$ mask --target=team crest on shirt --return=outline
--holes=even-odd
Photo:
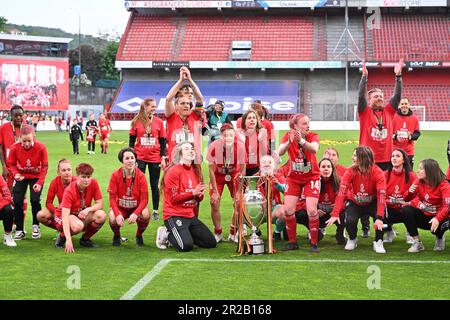
[[[427,194],[429,193],[425,194],[424,198],[426,202],[427,201],[428,203],[429,198],[429,194]]]
[[[29,159],[26,160],[26,165],[27,167],[31,167],[31,160]]]
[[[365,191],[364,184],[361,184],[360,187],[360,191],[361,193],[365,193]]]
[[[400,189],[398,185],[395,185],[395,190],[394,191],[397,195],[399,193]]]
[[[406,129],[406,122],[403,122],[403,128]]]
[[[188,182],[188,188],[191,189],[193,188],[193,184],[191,179],[189,179]]]
[[[329,198],[328,194],[325,194],[324,198],[324,202],[329,202]]]
[[[182,225],[182,221],[177,219],[176,222],[175,222],[178,227],[181,227]]]

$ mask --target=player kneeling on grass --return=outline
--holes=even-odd
[[[200,221],[193,211],[198,202],[202,201],[207,186],[201,182],[198,167],[193,165],[195,154],[194,146],[188,142],[178,144],[174,161],[176,164],[169,166],[164,175],[162,182],[161,190],[163,190],[163,216],[165,227],[159,227],[157,233],[156,246],[161,249],[166,249],[169,243],[179,251],[185,252],[193,250],[194,245],[204,248],[215,248],[217,244],[215,237],[204,223]]]
[[[13,203],[11,195],[8,187],[5,181],[1,175],[0,177],[0,220],[3,220],[4,232],[4,239],[3,243],[9,247],[16,247],[16,243],[12,236],[12,228],[14,215],[14,211],[12,207],[12,203]]]
[[[73,176],[70,162],[66,159],[62,159],[58,161],[57,172],[57,177],[52,180],[49,187],[47,195],[46,203],[46,207],[39,211],[37,215],[39,222],[50,228],[57,230],[57,227],[54,218],[56,208],[53,203],[55,196],[58,198],[58,206],[62,201],[65,188],[72,182],[76,180],[76,177]]]
[[[72,240],[72,236],[85,231],[80,240],[80,245],[87,247],[97,247],[90,239],[102,226],[106,219],[106,214],[102,209],[103,205],[102,196],[97,180],[93,179],[92,175],[94,171],[93,167],[87,163],[80,163],[76,169],[77,177],[76,181],[72,182],[66,189],[61,203],[55,214],[55,221],[58,229],[61,233],[58,235],[55,246],[59,248],[63,248],[65,243],[65,252],[70,253],[75,252]],[[96,202],[92,205],[93,200]]]
[[[124,224],[124,220],[128,218],[128,224],[137,223],[136,241],[136,245],[140,246],[144,245],[142,234],[146,229],[150,220],[150,215],[147,207],[148,201],[148,188],[145,174],[136,167],[136,153],[133,148],[123,148],[118,155],[118,159],[123,165],[111,175],[108,188],[110,205],[109,220],[110,227],[114,233],[112,246],[121,246],[121,240],[120,229]]]
[[[341,182],[339,192],[335,202],[334,207],[331,213],[331,218],[326,222],[328,227],[337,221],[341,223],[339,215],[345,206],[345,225],[349,238],[345,246],[345,250],[354,250],[357,246],[357,224],[362,215],[369,213],[374,220],[375,235],[376,237],[373,243],[373,248],[376,253],[386,253],[383,244],[383,221],[385,210],[386,181],[383,172],[374,162],[374,158],[372,150],[369,147],[361,146],[354,149],[352,160],[353,164],[345,173]],[[346,205],[343,203],[348,198]]]
[[[434,251],[443,251],[445,248],[445,241],[444,234],[448,227],[445,223],[448,219],[450,208],[450,185],[439,166],[438,162],[432,159],[428,159],[420,161],[417,175],[418,179],[411,186],[405,196],[405,201],[411,201],[410,205],[402,207],[401,212],[405,225],[413,241],[412,246],[407,251],[411,253],[416,253],[424,250],[424,246],[420,240],[418,232],[418,228],[431,231],[436,237]]]

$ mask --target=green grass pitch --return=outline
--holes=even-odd
[[[331,227],[319,245],[321,252],[315,255],[310,254],[305,227],[297,227],[300,250],[292,252],[278,252],[273,255],[248,256],[240,257],[236,256],[234,243],[221,242],[216,249],[209,250],[196,248],[191,253],[178,253],[174,249],[158,250],[155,245],[155,232],[161,221],[152,221],[144,235],[145,247],[139,248],[134,244],[136,225],[123,227],[122,234],[130,240],[119,247],[111,247],[112,233],[107,222],[93,239],[101,247],[94,249],[83,248],[78,245],[79,236],[74,236],[75,254],[69,255],[54,247],[55,231],[42,226],[42,239],[31,241],[31,213],[30,208],[26,220],[27,239],[18,242],[17,249],[0,245],[0,263],[2,270],[0,274],[0,299],[118,299],[122,298],[179,300],[184,299],[206,300],[211,299],[266,299],[270,300],[311,299],[450,299],[450,248],[438,253],[433,251],[434,237],[427,231],[420,231],[426,250],[418,254],[408,254],[408,246],[405,242],[405,228],[401,224],[394,227],[400,233],[392,244],[385,244],[387,253],[383,255],[375,254],[372,249],[372,238],[366,239],[359,238],[358,248],[353,252],[346,252],[334,242],[335,227]],[[71,160],[73,170],[79,162],[90,162],[95,168],[94,177],[99,181],[104,197],[104,207],[109,209],[107,189],[110,174],[121,165],[117,159],[117,152],[129,143],[126,131],[112,133],[110,148],[108,155],[100,154],[100,147],[97,143],[96,155],[88,155],[86,142],[80,145],[80,156],[73,155],[67,133],[47,132],[37,132],[38,139],[47,145],[50,160],[49,171],[42,197],[44,205],[48,184],[56,174],[56,164],[58,159],[65,157]],[[439,161],[444,172],[447,168],[446,149],[449,132],[424,131],[416,145],[416,170],[418,161],[425,158],[433,158]],[[340,163],[347,166],[351,161],[351,154],[358,141],[358,131],[318,131],[321,141],[320,156],[328,145],[336,146],[341,155]],[[229,193],[225,190],[221,207],[224,236],[227,237],[232,208]],[[208,196],[201,204],[200,218],[212,229],[209,201]],[[277,249],[285,244],[281,241],[274,244]],[[373,276],[377,274],[381,275],[374,283]],[[206,164],[203,165],[204,173],[207,178]],[[146,282],[139,284],[139,280],[147,278]],[[80,274],[79,282],[73,277]],[[137,289],[130,294],[132,287]]]

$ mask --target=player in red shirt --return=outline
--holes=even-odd
[[[110,206],[109,221],[110,226],[114,233],[112,246],[121,246],[121,240],[120,229],[124,224],[126,218],[129,224],[137,223],[136,242],[137,246],[143,246],[144,243],[142,235],[149,223],[150,219],[149,211],[147,207],[148,201],[148,188],[144,173],[136,168],[136,153],[134,149],[130,148],[124,148],[119,152],[118,157],[121,163],[123,163],[122,167],[115,171],[111,176],[108,189]]]
[[[344,174],[347,169],[347,168],[339,164],[338,163],[339,159],[339,155],[338,151],[334,148],[332,147],[328,147],[324,152],[323,157],[325,158],[329,158],[333,163],[336,169],[339,179],[340,180],[342,180]],[[367,214],[361,217],[362,231],[362,237],[367,239],[370,235],[370,216],[371,215]]]
[[[0,220],[3,220],[4,232],[4,238],[3,242],[5,246],[12,247],[16,247],[17,245],[12,236],[12,230],[14,214],[14,210],[12,206],[13,202],[9,189],[5,181],[1,175],[0,178]]]
[[[267,131],[262,127],[260,119],[256,111],[252,110],[248,110],[242,117],[242,128],[237,130],[237,140],[243,143],[245,146],[247,156],[246,161],[246,176],[251,176],[259,171],[260,159],[263,155],[268,155],[267,135]]]
[[[319,138],[317,134],[309,131],[309,118],[303,114],[297,114],[292,116],[289,122],[290,131],[283,136],[279,149],[279,155],[281,156],[288,152],[290,164],[289,173],[287,179],[287,188],[284,199],[285,204],[286,224],[287,231],[289,238],[289,242],[285,249],[290,250],[294,250],[298,249],[298,245],[296,237],[296,223],[295,212],[299,198],[304,194],[306,198],[306,208],[309,219],[309,226],[311,237],[311,252],[318,252],[317,244],[318,240],[319,216],[317,210],[317,205],[320,193],[320,174],[316,158],[316,154],[319,149]]]
[[[152,193],[152,197],[153,211],[152,215],[154,220],[159,220],[159,215],[158,211],[159,207],[159,189],[158,184],[160,176],[161,167],[166,169],[167,165],[166,146],[166,135],[164,125],[162,120],[155,116],[155,112],[157,107],[155,99],[151,98],[146,98],[141,104],[139,112],[131,123],[131,128],[129,134],[129,147],[134,148],[137,155],[137,167],[145,174],[147,165],[149,170],[149,177]]]
[[[42,209],[40,201],[43,186],[48,170],[48,155],[45,145],[40,142],[35,140],[35,136],[33,128],[28,125],[24,125],[21,130],[20,137],[20,141],[12,145],[7,160],[7,166],[15,180],[13,188],[13,195],[15,214],[16,227],[15,240],[20,240],[25,238],[24,228],[24,216],[23,203],[28,186],[30,187],[30,200],[32,208],[33,223],[32,228],[32,238],[37,239],[41,237],[39,222],[37,218],[37,213]]]
[[[339,190],[340,179],[333,163],[329,158],[322,158],[318,164],[320,173],[320,195],[318,203],[318,210],[320,224],[319,225],[319,237],[318,235],[319,242],[323,237],[327,220],[328,220],[333,209],[335,200]],[[297,223],[303,225],[309,229],[309,219],[306,210],[305,199],[302,199],[301,204],[301,209],[295,211]],[[344,229],[344,211],[341,210],[340,217],[341,224],[336,222],[337,229],[335,237],[338,244],[343,245],[345,244]]]
[[[164,192],[163,199],[163,216],[165,227],[158,227],[156,243],[157,247],[161,249],[166,249],[169,241],[178,251],[186,252],[192,250],[195,244],[200,247],[205,248],[213,248],[218,245],[213,235],[206,225],[198,219],[194,211],[198,201],[202,201],[207,186],[201,182],[199,172],[192,164],[195,158],[195,150],[193,145],[188,142],[184,142],[177,146],[177,152],[175,156],[177,164],[169,167],[166,171],[162,181],[162,188]]]
[[[86,124],[86,132],[87,130],[86,137],[86,141],[88,141],[88,154],[95,154],[95,143],[96,137],[99,131],[98,127],[94,114],[90,114],[89,120]]]
[[[72,171],[70,161],[66,159],[62,159],[58,161],[57,172],[57,177],[52,180],[49,186],[46,202],[46,207],[39,211],[37,215],[38,221],[46,226],[51,228],[57,230],[57,227],[54,218],[55,212],[57,207],[53,203],[56,196],[58,200],[58,207],[62,200],[64,191],[68,185],[77,179],[72,175]]]
[[[408,156],[408,158],[411,168],[413,168],[414,162],[414,142],[417,141],[421,134],[420,129],[418,118],[414,115],[410,107],[409,99],[407,97],[403,97],[400,101],[400,105],[394,117],[393,122],[394,133],[393,136],[393,147],[405,150]]]
[[[347,170],[341,182],[339,192],[335,202],[331,217],[327,222],[327,227],[337,221],[341,223],[339,216],[345,207],[345,225],[349,238],[344,250],[354,250],[357,246],[357,223],[361,216],[367,212],[374,218],[375,240],[373,243],[373,248],[376,253],[384,253],[386,252],[383,246],[383,221],[386,207],[385,203],[386,187],[386,183],[383,171],[374,163],[374,158],[371,148],[364,146],[356,147],[353,154],[353,166]],[[348,199],[346,204],[343,202]]]
[[[57,228],[60,232],[56,241],[56,247],[61,248],[65,247],[65,252],[70,253],[75,252],[72,240],[72,236],[85,231],[79,242],[83,247],[96,247],[98,246],[89,239],[102,227],[106,219],[106,214],[102,209],[103,205],[102,196],[97,180],[91,178],[94,170],[90,164],[82,163],[76,167],[77,179],[70,184],[65,190],[62,201],[55,214],[55,220]],[[92,206],[93,200],[95,202]]]
[[[419,237],[418,228],[431,231],[436,237],[434,251],[443,251],[445,248],[445,241],[444,234],[448,227],[443,225],[448,219],[450,208],[450,184],[446,179],[446,177],[440,168],[438,162],[432,159],[426,159],[419,162],[418,175],[418,179],[411,186],[405,196],[405,201],[411,201],[410,205],[402,207],[401,212],[406,227],[413,240],[413,243],[407,252],[414,253],[423,251],[424,247]]]
[[[168,149],[169,161],[172,162],[176,151],[175,146],[180,143],[186,141],[194,143],[198,159],[196,159],[196,165],[200,165],[201,147],[201,137],[202,128],[206,119],[203,106],[203,97],[198,87],[193,80],[187,66],[180,68],[180,75],[179,79],[167,94],[166,98],[165,109]],[[183,84],[186,80],[190,84]],[[194,109],[194,95],[196,99]]]
[[[233,200],[236,201],[239,175],[244,176],[246,167],[245,162],[245,146],[240,142],[236,141],[235,136],[235,130],[231,124],[225,122],[220,129],[220,139],[213,141],[208,148],[207,159],[209,163],[210,186],[209,186],[211,209],[211,215],[214,226],[214,235],[217,242],[219,242],[223,239],[222,232],[220,212],[220,204],[223,191],[226,185]],[[236,230],[236,223],[237,215],[236,204],[233,207],[233,217],[230,226],[230,239],[234,237]]]
[[[99,118],[99,122],[98,124],[100,132],[100,143],[102,151],[102,153],[106,154],[108,149],[108,144],[110,136],[110,133],[112,130],[109,119],[107,119],[104,113],[101,113]]]
[[[391,164],[388,170],[384,172],[386,181],[386,200],[387,212],[383,223],[389,225],[384,230],[385,233],[384,242],[392,242],[396,235],[395,231],[392,229],[392,225],[396,223],[402,223],[404,222],[400,211],[402,206],[406,204],[404,200],[404,195],[408,190],[417,177],[411,169],[406,152],[402,149],[394,149],[391,156]]]
[[[383,170],[387,170],[393,146],[393,119],[400,101],[402,86],[401,74],[404,64],[402,58],[394,69],[396,79],[396,83],[393,96],[388,104],[384,106],[384,96],[382,91],[376,87],[368,92],[369,103],[367,103],[366,96],[366,90],[368,73],[364,60],[362,64],[362,77],[359,85],[358,110],[360,129],[359,145],[370,147],[373,151],[375,163]]]

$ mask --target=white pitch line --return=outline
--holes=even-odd
[[[156,265],[127,292],[119,300],[131,300],[146,286],[171,262],[216,262],[249,263],[261,262],[280,263],[353,263],[376,264],[450,264],[450,260],[428,260],[430,261],[424,260],[350,260],[328,259],[253,259],[199,259],[163,259]]]
[[[174,259],[162,259],[155,267],[142,278],[126,293],[119,299],[122,300],[131,300],[149,283],[160,273],[165,266],[173,260]]]

